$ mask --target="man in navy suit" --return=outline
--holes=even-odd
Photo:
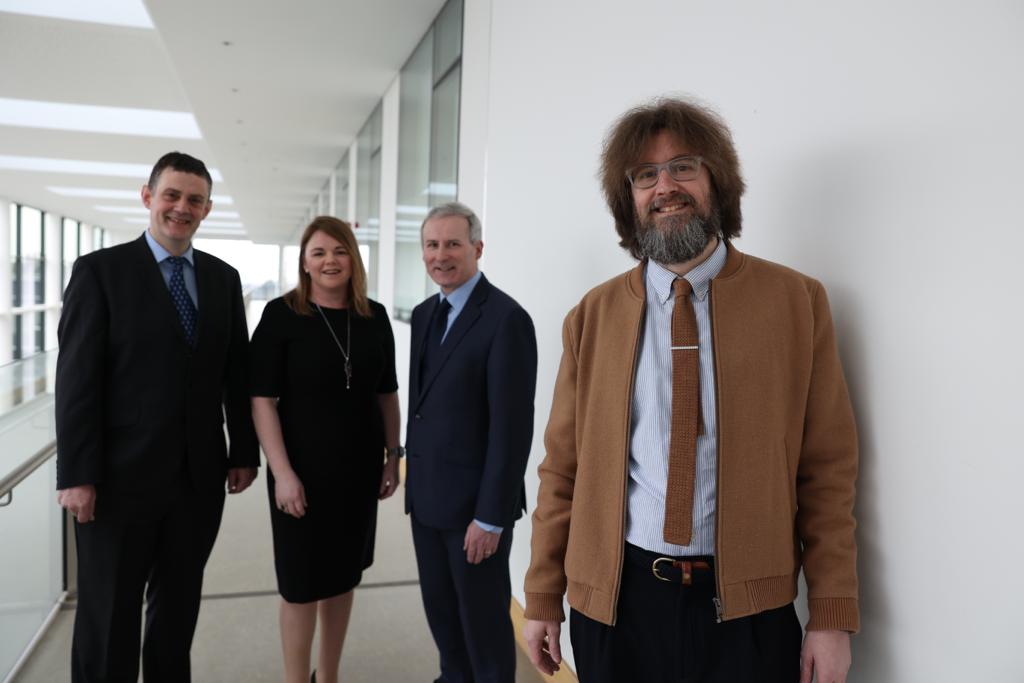
[[[525,510],[524,474],[532,441],[537,354],[532,318],[513,299],[489,283],[477,267],[483,248],[481,222],[467,206],[455,202],[432,208],[421,226],[423,257],[429,276],[442,290],[416,307],[412,314],[406,510],[410,514],[423,600],[428,621],[440,654],[441,682],[512,683],[515,677],[515,643],[509,612],[511,593],[508,563],[514,522]]]
[[[72,682],[137,682],[139,663],[140,616],[145,595],[146,621],[142,655],[144,681],[189,682],[190,648],[199,610],[203,571],[219,529],[225,494],[242,492],[254,479],[259,458],[247,387],[247,330],[238,272],[223,261],[192,248],[191,238],[211,208],[211,177],[202,161],[174,151],[159,159],[140,195],[151,216],[148,230],[134,241],[93,252],[78,259],[66,290],[60,323],[56,393],[58,502],[74,515],[78,555],[78,599],[72,648]],[[225,415],[231,447],[225,445]]]

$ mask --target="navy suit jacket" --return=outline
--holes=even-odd
[[[173,484],[184,475],[198,492],[222,492],[228,467],[258,466],[258,447],[252,423],[247,383],[247,329],[238,271],[214,256],[194,250],[199,315],[195,348],[188,344],[169,291],[144,236],[136,240],[82,256],[76,262],[66,291],[58,333],[59,345],[56,382],[57,488],[93,483],[98,488],[97,506],[105,507],[118,498],[141,507],[174,494]],[[231,447],[225,445],[225,414]]]
[[[530,316],[516,301],[481,277],[441,346],[441,356],[427,377],[419,377],[428,329],[440,299],[435,294],[412,311],[409,412],[406,443],[407,449],[406,511],[428,528],[463,530],[474,520],[510,528],[525,510],[524,474],[532,442],[537,359],[535,331]]]

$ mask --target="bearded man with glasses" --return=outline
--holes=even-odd
[[[601,174],[604,193],[622,245],[640,264],[590,291],[564,320],[562,357],[547,429],[526,586],[526,638],[534,665],[548,675],[559,668],[563,594],[571,605],[570,634],[578,677],[582,682],[657,681],[829,683],[843,683],[851,662],[849,636],[860,628],[853,509],[858,454],[854,420],[824,288],[818,281],[784,267],[742,253],[731,243],[741,232],[740,198],[745,188],[730,133],[716,113],[691,102],[665,98],[627,112],[612,129],[604,145]],[[809,619],[804,636],[793,607],[801,568],[807,582]]]

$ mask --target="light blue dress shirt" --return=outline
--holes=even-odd
[[[438,294],[439,302],[447,300],[451,307],[448,313],[447,325],[442,340],[442,345],[455,321],[464,308],[472,292],[482,276],[482,271],[477,271],[469,280],[461,285],[449,294],[445,296],[442,292]]]
[[[167,260],[172,254],[156,241],[148,230],[144,234],[147,242],[158,264],[165,283],[169,287],[170,280],[173,270],[173,265]],[[194,261],[194,254],[191,244],[186,252],[182,255],[186,260],[187,265],[183,269],[183,276],[185,287],[198,312],[198,297]]]
[[[482,275],[480,270],[476,274],[449,294],[444,296],[443,292],[438,294],[439,302],[447,300],[451,307],[448,313],[447,325],[442,340],[442,344],[458,316],[464,308]],[[503,527],[493,525],[474,519],[476,525],[488,532],[501,534]]]
[[[664,539],[665,497],[668,475],[671,427],[672,377],[671,325],[675,300],[672,286],[678,275],[650,260],[645,271],[646,302],[644,323],[632,400],[626,539],[629,543],[661,554],[679,556],[714,555],[717,481],[717,434],[716,393],[709,293],[711,280],[721,271],[726,259],[726,245],[720,240],[718,245],[708,258],[685,275],[692,287],[691,300],[696,318],[698,338],[700,402],[704,429],[697,439],[696,474],[693,507],[693,530],[689,547],[669,544]]]

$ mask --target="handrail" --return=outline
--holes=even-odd
[[[0,503],[0,507],[4,507],[10,504],[13,497],[13,489],[53,456],[57,451],[56,440],[53,440],[17,467],[9,474],[0,480],[0,500],[7,498],[6,502]]]
[[[41,350],[17,359],[12,359],[6,362],[0,364],[0,370],[34,359],[38,357],[43,356],[58,350],[57,346]]]

